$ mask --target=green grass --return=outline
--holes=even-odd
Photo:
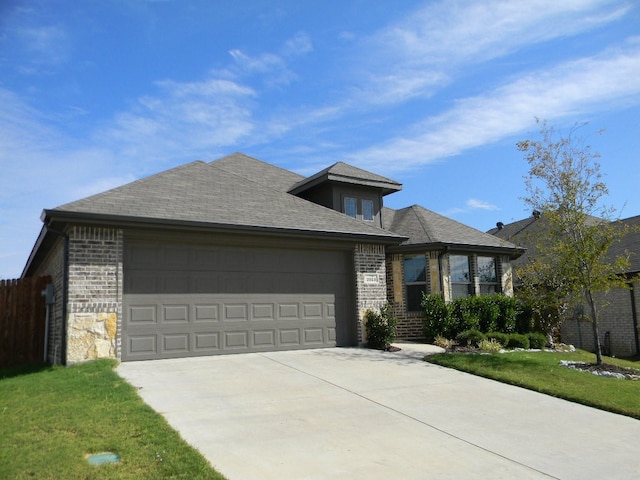
[[[484,354],[459,354],[451,353],[428,356],[425,361],[514,385],[586,405],[640,419],[640,381],[624,380],[597,376],[587,372],[576,371],[560,365],[560,360],[579,361],[590,363],[595,362],[595,356],[589,352],[579,351],[563,353],[551,352],[519,352]],[[640,362],[623,360],[605,357],[605,363],[640,369]]]
[[[144,403],[133,388],[114,372],[116,362],[106,360],[69,367],[55,367],[0,370],[0,478],[27,479],[224,479],[208,463],[202,455],[187,444],[167,423],[164,419]],[[120,464],[96,466],[88,464],[86,455],[105,451],[117,453],[121,458]]]

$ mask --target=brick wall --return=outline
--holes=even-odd
[[[63,325],[63,299],[64,253],[64,240],[61,236],[54,246],[35,272],[33,276],[47,275],[51,276],[54,288],[55,302],[51,310],[50,315],[48,328],[47,351],[47,362],[54,365],[59,365],[63,363],[62,350],[64,336]]]
[[[640,313],[640,282],[635,282],[633,290],[629,289],[615,288],[605,294],[597,295],[596,300],[601,307],[598,325],[600,344],[609,349],[609,354],[621,357],[633,356],[638,354],[636,344],[633,319],[632,298],[635,303],[637,313]],[[561,339],[564,343],[568,343],[589,351],[594,351],[595,347],[591,322],[580,318],[580,315],[574,315],[569,319],[564,321],[561,327]]]
[[[356,302],[358,323],[357,321],[358,340],[361,344],[366,342],[365,334],[362,321],[367,308],[378,308],[384,305],[387,299],[387,287],[385,267],[385,246],[377,245],[360,244],[355,246],[354,255],[354,265],[356,276]]]
[[[75,226],[69,230],[68,314],[67,327],[67,363],[75,363],[100,358],[120,358],[120,349],[122,306],[122,279],[123,235],[121,230],[104,228]]]
[[[419,313],[407,312],[404,288],[404,271],[403,258],[402,254],[393,254],[386,257],[387,283],[387,293],[388,299],[392,306],[394,315],[397,317],[398,321],[396,333],[398,340],[404,340],[413,341],[424,340],[423,325],[423,317]],[[433,275],[429,274],[427,277],[427,288],[435,288],[434,283]],[[427,265],[427,271],[431,272],[432,261],[429,254],[426,255]]]

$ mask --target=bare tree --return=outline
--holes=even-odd
[[[602,365],[602,355],[598,329],[599,307],[594,295],[616,287],[626,287],[626,281],[620,274],[629,264],[628,256],[623,255],[612,259],[608,254],[610,247],[626,234],[625,227],[613,221],[615,209],[602,205],[602,198],[609,194],[597,161],[600,156],[587,145],[584,138],[577,135],[582,125],[575,125],[567,135],[563,135],[539,119],[541,140],[524,140],[517,143],[518,150],[522,152],[529,165],[529,171],[525,179],[527,194],[524,200],[528,205],[542,214],[547,227],[544,232],[544,238],[538,238],[537,245],[538,256],[520,272],[529,288],[541,288],[541,297],[555,296],[557,305],[563,302],[579,304],[584,303],[587,307],[587,317],[591,320],[597,365]]]

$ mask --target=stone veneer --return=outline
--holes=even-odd
[[[122,287],[123,234],[121,230],[105,228],[75,226],[68,231],[69,241],[69,256],[67,322],[67,363],[71,364],[101,358],[120,358],[120,336],[123,292]]]
[[[354,265],[356,276],[356,303],[358,315],[357,329],[358,335],[358,342],[362,344],[366,343],[366,334],[363,323],[364,315],[368,308],[379,308],[383,306],[387,300],[387,290],[385,260],[385,247],[381,245],[360,244],[355,246],[354,255]]]

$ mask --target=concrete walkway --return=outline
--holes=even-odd
[[[391,353],[360,349],[330,349],[235,355],[124,363],[118,367],[118,373],[139,389],[142,398],[161,414],[229,480],[278,479],[519,479],[555,478],[562,479],[640,479],[640,421],[635,420],[422,362],[427,346],[401,345],[402,352]]]

